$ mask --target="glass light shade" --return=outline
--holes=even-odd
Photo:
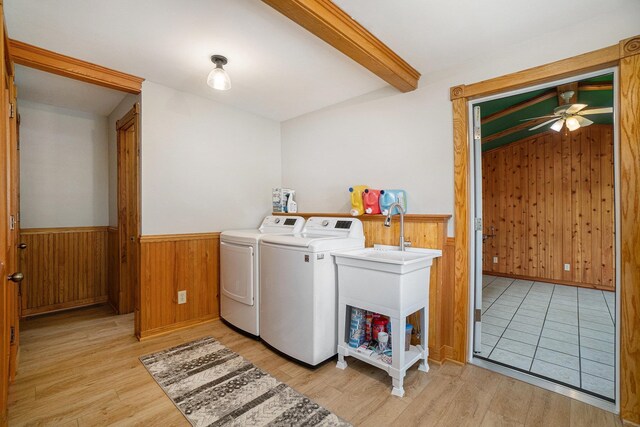
[[[566,119],[566,125],[569,130],[569,131],[573,131],[579,128],[580,128],[580,124],[578,120],[574,117],[570,117]]]
[[[560,119],[555,122],[554,122],[550,128],[555,131],[558,132],[561,130],[564,124],[564,120],[562,119]]]
[[[219,90],[229,90],[231,87],[231,82],[229,77],[225,70],[221,67],[215,67],[209,74],[207,80],[207,84],[214,89]]]

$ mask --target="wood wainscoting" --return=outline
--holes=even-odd
[[[434,215],[406,214],[405,219],[405,240],[411,242],[412,246],[426,248],[439,249],[443,251],[443,257],[435,260],[431,268],[429,312],[429,358],[433,361],[440,363],[446,359],[462,362],[454,357],[453,347],[454,279],[453,275],[454,255],[454,246],[453,239],[447,237],[447,225],[451,215]],[[370,247],[376,244],[397,245],[399,241],[399,220],[395,216],[390,228],[383,226],[385,215],[365,215],[357,218],[362,221],[365,237],[365,245]],[[296,213],[306,219],[313,216],[349,217],[349,214],[331,213]],[[408,321],[415,326],[420,324],[419,314],[410,315]],[[416,345],[418,336],[414,334],[411,341]]]
[[[116,313],[120,314],[118,309],[119,305],[120,292],[119,285],[120,268],[119,255],[119,230],[115,227],[108,227],[107,232],[107,272],[108,294],[108,301],[109,303]]]
[[[140,318],[136,324],[136,336],[141,339],[170,332],[174,330],[190,326],[219,317],[219,259],[220,233],[211,233],[166,235],[151,235],[141,236],[140,281],[140,307],[136,307],[136,315]],[[183,290],[187,291],[187,303],[178,305],[177,293]]]
[[[483,269],[485,273],[593,288],[611,291],[615,289],[615,269],[613,126],[595,124],[567,134],[550,131],[484,152],[482,158],[483,232],[491,236],[483,244]],[[564,270],[565,264],[569,264],[569,271]]]
[[[98,226],[94,227],[35,228],[21,230],[21,241],[27,244],[27,249],[20,251],[20,264],[25,277],[21,285],[22,293],[22,317],[106,302],[107,298],[107,227]]]

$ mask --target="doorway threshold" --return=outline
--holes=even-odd
[[[575,389],[516,369],[478,357],[472,357],[469,363],[486,369],[527,383],[565,396],[616,414],[618,414],[618,410],[615,403]]]

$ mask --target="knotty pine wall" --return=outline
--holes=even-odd
[[[219,300],[218,296],[219,282],[219,233],[202,233],[198,234],[159,235],[142,236],[140,240],[141,253],[140,270],[141,292],[139,304],[136,308],[139,315],[139,322],[136,326],[136,335],[142,339],[219,317]],[[187,303],[177,304],[177,291],[187,290]]]
[[[107,227],[66,227],[64,228],[34,228],[21,230],[21,241],[27,244],[27,248],[20,251],[20,261],[24,279],[21,285],[22,293],[22,315],[26,316],[59,310],[105,302],[107,301]]]
[[[487,239],[483,246],[483,269],[487,274],[495,273],[546,281],[611,290],[615,289],[614,272],[614,195],[613,134],[611,125],[593,125],[565,134],[551,131],[541,134],[483,153],[482,160],[483,212],[483,233],[497,235]],[[570,271],[564,271],[564,263],[570,264]],[[493,263],[493,256],[498,256],[498,264]]]

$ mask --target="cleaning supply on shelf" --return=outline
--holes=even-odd
[[[373,313],[369,311],[366,311],[365,316],[365,340],[367,341],[371,341],[372,339],[372,329]]]
[[[409,351],[411,343],[411,337],[413,326],[410,324],[406,324],[405,344],[405,351]]]
[[[380,210],[383,215],[388,215],[389,208],[393,203],[398,202],[400,203],[405,213],[407,212],[407,198],[405,190],[381,190],[379,200]],[[398,214],[399,212],[397,208],[394,208],[392,215]]]
[[[387,345],[389,341],[389,335],[385,332],[380,331],[379,333],[378,331],[378,350],[381,354],[382,353],[388,348]]]
[[[292,190],[288,197],[287,204],[287,210],[285,210],[289,213],[297,213],[297,204],[294,200],[295,191]]]
[[[364,214],[365,210],[364,211],[363,192],[369,187],[366,185],[356,185],[349,188],[351,195],[351,207],[350,214],[353,216],[359,216]]]
[[[386,328],[386,326],[388,323],[388,319],[385,318],[381,316],[375,320],[374,321],[372,329],[372,338],[377,341],[378,339],[378,334],[381,332],[385,332]]]
[[[364,332],[365,314],[365,310],[353,307],[352,306],[351,313],[351,319],[349,337],[349,346],[354,348],[358,348],[365,340]]]
[[[287,206],[288,200],[290,195],[296,191],[286,188],[272,188],[272,212],[287,212]]]
[[[381,190],[365,189],[363,195],[364,208],[366,214],[380,214],[380,207],[379,203],[380,193]]]

